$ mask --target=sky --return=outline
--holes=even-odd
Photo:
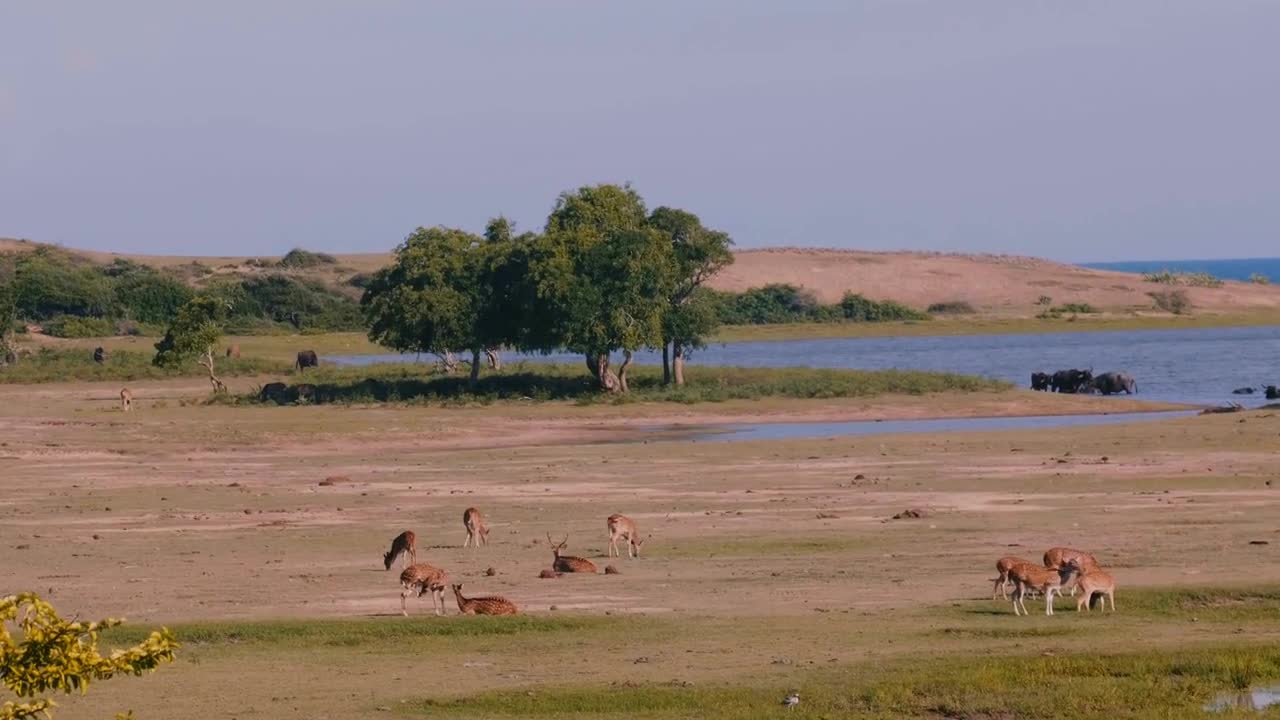
[[[266,255],[297,247],[333,252],[387,251],[417,226],[441,224],[479,231],[488,218],[503,213],[525,229],[540,229],[558,194],[586,184],[630,181],[650,204],[684,207],[731,234],[739,247],[800,246],[1031,254],[1069,261],[1280,256],[1280,2],[1273,0],[1005,0],[713,0],[458,2],[238,0],[205,3],[69,1],[0,3],[0,234],[80,248],[156,254]]]

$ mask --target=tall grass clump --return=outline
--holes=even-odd
[[[1177,315],[1189,313],[1193,306],[1187,293],[1181,289],[1169,289],[1165,290],[1148,292],[1156,308]]]
[[[976,310],[971,303],[961,300],[953,300],[944,302],[934,303],[928,306],[927,311],[930,314],[975,314]]]
[[[1266,285],[1270,284],[1270,280],[1268,276],[1260,273],[1252,273],[1249,277],[1249,281],[1254,284],[1261,285]]]

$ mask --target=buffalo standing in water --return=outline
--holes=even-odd
[[[1040,372],[1033,372],[1031,376],[1031,389],[1037,391],[1049,391],[1052,378],[1048,373]]]
[[[1084,370],[1073,369],[1069,370],[1059,370],[1051,376],[1050,387],[1055,392],[1072,394],[1082,392],[1088,392],[1092,389],[1093,377],[1091,370]]]
[[[1127,394],[1136,394],[1136,382],[1132,376],[1122,372],[1107,372],[1096,377],[1093,381],[1093,387],[1104,395],[1118,394],[1123,391]]]

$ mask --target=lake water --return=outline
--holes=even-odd
[[[1211,712],[1219,712],[1235,710],[1252,711],[1260,711],[1275,705],[1280,705],[1280,684],[1272,686],[1237,692],[1229,692],[1221,694],[1212,702],[1205,706],[1205,710]]]
[[[1237,401],[1249,406],[1266,403],[1261,394],[1242,396],[1230,394],[1235,387],[1280,384],[1280,325],[1263,327],[921,337],[822,339],[717,344],[695,353],[686,372],[696,374],[700,366],[789,367],[934,370],[986,376],[1028,386],[1031,372],[1092,367],[1096,373],[1121,369],[1136,377],[1139,399],[1211,405]],[[325,358],[336,363],[357,365],[413,361],[415,355],[362,355]],[[551,361],[583,364],[579,355],[524,356],[504,352],[504,362]],[[661,364],[659,353],[637,352],[636,361],[642,364]],[[435,362],[433,357],[421,356],[423,362]]]
[[[1135,273],[1160,272],[1166,270],[1173,272],[1196,273],[1208,273],[1222,279],[1246,281],[1255,273],[1268,277],[1272,282],[1280,283],[1280,258],[1245,258],[1243,259],[1156,261],[1137,261],[1090,263],[1083,264],[1084,267]]]

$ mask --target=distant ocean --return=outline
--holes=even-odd
[[[1280,284],[1280,258],[1253,258],[1248,259],[1198,260],[1146,261],[1109,262],[1097,263],[1081,263],[1085,267],[1099,269],[1138,273],[1169,271],[1174,272],[1195,273],[1202,272],[1211,274],[1221,279],[1247,281],[1256,273],[1267,277],[1274,283]]]

